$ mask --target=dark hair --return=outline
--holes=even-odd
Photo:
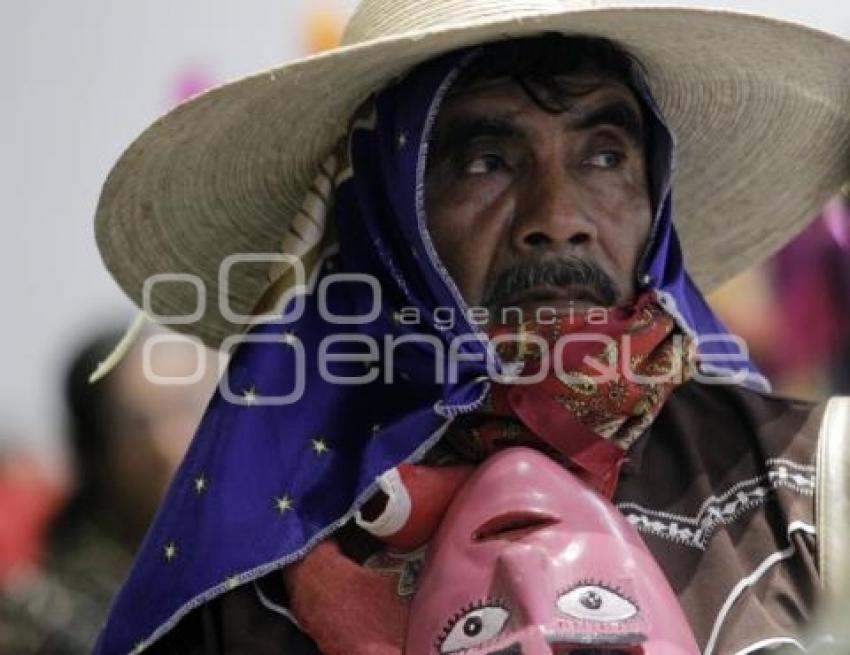
[[[99,363],[104,360],[121,338],[122,332],[115,328],[104,330],[83,343],[72,357],[67,367],[63,386],[68,422],[67,428],[70,449],[74,464],[76,488],[50,529],[50,540],[55,548],[74,539],[82,521],[108,520],[105,511],[108,496],[104,481],[104,472],[108,456],[109,436],[104,431],[106,410],[112,401],[109,378],[92,385],[88,379]]]
[[[556,33],[548,33],[541,36],[507,40],[483,46],[483,52],[467,66],[453,86],[452,93],[457,93],[479,82],[505,78],[514,80],[522,87],[541,109],[551,113],[561,113],[567,109],[569,99],[590,93],[598,88],[603,80],[618,80],[632,90],[640,102],[640,95],[635,87],[635,74],[644,68],[637,58],[612,41],[600,37],[578,36],[566,36]],[[575,75],[581,75],[583,79],[575,79]],[[574,79],[565,80],[568,75]]]

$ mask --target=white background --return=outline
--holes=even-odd
[[[304,48],[301,38],[305,9],[322,3],[317,0],[138,0],[134,2],[109,0],[1,0],[0,9],[0,195],[3,211],[0,262],[2,372],[0,376],[0,444],[13,440],[47,453],[60,426],[59,388],[62,371],[72,348],[89,329],[106,319],[129,320],[133,309],[102,267],[93,240],[92,219],[101,182],[124,147],[169,105],[176,76],[198,67],[220,82],[299,56]],[[715,5],[799,20],[850,37],[850,4],[844,0],[744,0],[711,3]],[[324,0],[341,8],[354,6],[350,0]],[[658,4],[703,4],[695,2],[654,2]]]

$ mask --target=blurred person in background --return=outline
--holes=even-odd
[[[71,495],[50,525],[43,570],[9,588],[0,603],[0,651],[1,655],[36,653],[55,655],[89,653],[106,614],[112,596],[122,580],[195,429],[216,380],[215,367],[210,354],[173,339],[149,348],[149,370],[163,378],[190,378],[200,365],[204,368],[199,382],[182,385],[161,384],[147,376],[144,365],[144,339],[138,340],[108,378],[92,384],[88,378],[122,336],[119,330],[107,330],[86,342],[73,357],[64,380],[64,395],[67,407],[69,448],[73,459],[74,483]]]
[[[798,395],[823,397],[832,394],[850,395],[850,208],[850,184],[826,209],[821,217],[778,254],[771,264],[769,270],[782,320],[778,322],[774,358],[777,380],[782,387]]]
[[[738,276],[711,296],[712,304],[732,332],[744,338],[752,356],[779,392],[804,398],[817,399],[850,394],[850,208],[850,188],[845,188],[817,219],[767,263]],[[764,316],[773,316],[774,320],[765,321]]]
[[[0,595],[4,590],[24,583],[40,565],[43,558],[44,532],[62,497],[63,484],[35,456],[24,448],[6,445],[27,440],[19,435],[9,438],[3,436],[0,447]]]

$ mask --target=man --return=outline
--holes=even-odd
[[[818,592],[813,504],[814,454],[820,415],[813,407],[752,390],[765,382],[710,310],[685,269],[677,235],[681,231],[691,272],[707,289],[785,241],[847,178],[847,43],[825,35],[753,17],[688,10],[578,8],[558,2],[385,2],[366,0],[348,25],[348,48],[213,91],[176,110],[139,139],[109,176],[98,212],[98,239],[114,276],[146,311],[214,345],[241,342],[100,640],[98,652],[251,652],[396,653],[403,643],[407,607],[398,595],[416,562],[400,561],[395,576],[382,575],[399,519],[384,512],[401,492],[384,477],[402,462],[444,465],[479,463],[508,444],[543,450],[614,502],[640,532],[676,592],[701,650],[707,653],[747,652],[799,641]],[[809,76],[790,77],[772,53],[779,48]]]

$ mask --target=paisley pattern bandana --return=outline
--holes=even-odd
[[[516,379],[494,384],[487,401],[478,413],[457,420],[446,437],[454,448],[472,461],[480,461],[501,448],[521,445],[543,449],[610,498],[615,490],[619,468],[628,449],[654,420],[672,391],[691,376],[695,360],[694,342],[655,301],[653,295],[645,292],[633,305],[609,309],[595,308],[583,313],[565,315],[547,324],[523,323],[516,327],[500,326],[491,331],[491,339],[504,363],[515,363],[520,370]]]

